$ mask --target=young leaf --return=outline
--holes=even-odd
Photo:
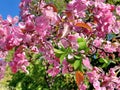
[[[75,24],[75,26],[80,27],[86,28],[87,29],[91,31],[92,31],[92,29],[87,23],[81,22],[79,22]]]
[[[72,12],[68,11],[66,11],[65,13],[69,19],[69,17],[72,17]]]
[[[75,74],[76,81],[78,88],[81,83],[82,81],[83,83],[84,77],[84,76],[82,72],[78,71],[76,71]]]

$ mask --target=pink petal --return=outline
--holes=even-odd
[[[83,62],[84,66],[88,68],[88,69],[92,69],[92,65],[91,67],[90,62],[88,58],[84,58],[86,59],[83,59]]]

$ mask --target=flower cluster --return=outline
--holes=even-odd
[[[13,61],[12,61],[9,63],[11,68],[12,72],[15,73],[20,69],[26,73],[29,73],[26,68],[28,65],[29,67],[29,62],[28,61],[25,57],[25,52],[23,51],[24,47],[23,48],[22,46],[18,48],[15,52],[14,56],[13,57]]]
[[[92,83],[94,88],[96,89],[94,90],[112,90],[116,89],[119,90],[120,86],[119,82],[120,83],[119,79],[120,81],[120,77],[117,77],[116,75],[117,69],[118,71],[120,67],[109,68],[111,69],[109,71],[106,75],[105,72],[101,70],[96,67],[94,67],[92,71],[93,72],[87,72],[87,73],[90,83]]]
[[[73,0],[66,4],[66,9],[59,13],[59,12],[55,5],[50,3],[47,3],[43,0],[41,0],[36,3],[32,0],[21,0],[20,7],[21,10],[20,15],[20,22],[17,16],[13,18],[9,15],[6,20],[3,20],[1,16],[0,19],[0,58],[6,59],[5,58],[10,50],[14,50],[13,60],[10,61],[9,64],[13,73],[15,73],[21,70],[26,73],[28,73],[27,67],[31,61],[27,59],[27,54],[32,52],[37,54],[41,53],[44,59],[47,66],[47,73],[54,77],[60,73],[64,74],[69,73],[69,74],[77,72],[76,81],[80,90],[86,90],[90,86],[83,82],[88,82],[92,85],[95,90],[112,90],[120,88],[120,78],[119,73],[120,65],[119,67],[120,61],[120,43],[119,38],[120,28],[120,22],[117,17],[120,16],[120,6],[117,6],[105,3],[105,0]],[[2,78],[5,70],[5,61],[1,61],[1,71],[0,78]],[[113,67],[109,66],[114,63]],[[79,79],[84,77],[86,79]],[[111,35],[110,40],[108,37]]]

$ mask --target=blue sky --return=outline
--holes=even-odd
[[[19,10],[20,12],[19,7],[20,0],[0,0],[0,16],[1,14],[3,18],[6,19],[7,15],[11,15],[13,17],[17,15],[19,15]]]

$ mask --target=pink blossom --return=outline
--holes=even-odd
[[[44,9],[44,7],[46,4],[44,0],[41,0],[39,6],[40,9]]]
[[[111,6],[112,7],[110,4],[98,3],[97,4],[93,10],[95,18],[96,23],[97,21],[96,33],[98,37],[105,38],[106,34],[108,34],[112,32],[115,28],[116,18],[113,14],[111,10]]]
[[[0,80],[4,75],[6,65],[5,61],[9,51],[13,49],[14,50],[13,60],[9,62],[12,72],[15,73],[21,70],[26,73],[29,73],[26,66],[29,66],[29,62],[26,57],[26,51],[32,55],[33,53],[38,54],[40,53],[44,59],[49,65],[47,69],[47,73],[54,77],[60,73],[64,74],[69,73],[74,75],[75,70],[73,70],[74,65],[71,64],[65,59],[61,64],[60,59],[60,55],[58,55],[54,52],[54,48],[60,49],[68,55],[64,58],[70,59],[76,59],[76,57],[74,58],[74,55],[79,55],[82,59],[82,63],[86,68],[83,67],[84,75],[84,81],[78,88],[81,90],[86,90],[89,83],[92,85],[95,90],[115,90],[113,89],[119,90],[120,86],[120,78],[117,74],[120,68],[119,68],[117,60],[119,59],[120,55],[120,47],[119,43],[113,43],[110,41],[106,41],[106,36],[109,34],[113,34],[117,35],[120,31],[120,22],[116,20],[118,19],[115,14],[120,15],[120,6],[117,6],[105,3],[105,0],[72,0],[68,3],[66,3],[66,9],[60,13],[54,10],[55,8],[50,5],[45,3],[44,0],[40,0],[40,2],[35,2],[36,4],[33,3],[32,0],[21,0],[20,7],[21,11],[20,12],[20,18],[22,22],[18,23],[19,19],[16,15],[15,17],[8,16],[4,21],[0,15],[0,74]],[[99,61],[93,62],[98,59],[93,60],[94,59],[92,55],[97,54],[99,59],[101,57],[106,59],[106,56],[109,60],[108,53],[112,53],[115,59],[114,61],[116,66],[110,69],[111,66],[109,65],[104,68],[104,72],[101,67],[96,67],[94,63],[102,65]],[[85,50],[78,51],[79,46],[77,41],[79,37],[84,37],[88,45],[88,52],[83,51]],[[77,27],[74,25],[78,22],[82,22],[86,23],[85,25],[92,28],[92,31],[88,30],[84,27]],[[64,48],[70,47],[72,49],[70,53],[64,49],[60,47],[64,45]],[[36,9],[32,10],[39,13],[33,13],[31,8],[34,8],[34,4]],[[116,8],[116,13],[113,12]],[[92,47],[91,42],[93,45]],[[37,4],[37,9],[36,7]]]
[[[11,49],[16,46],[20,45],[20,43],[22,40],[22,38],[18,38],[13,35],[9,35],[6,39],[6,49],[10,50]]]
[[[120,80],[119,82],[120,78],[118,76],[117,78],[115,71],[116,73],[116,69],[117,71],[120,67],[118,66],[117,68],[117,66],[113,68],[110,68],[109,73],[104,76],[103,75],[103,80],[102,84],[103,82],[102,86],[106,87],[108,90],[114,90],[115,88],[119,90]]]
[[[44,42],[44,48],[43,45],[41,48],[40,46],[40,51],[43,55],[44,59],[47,60],[50,65],[53,65],[53,67],[49,68],[47,72],[48,73],[52,76],[54,77],[55,76],[58,74],[59,74],[60,70],[59,68],[60,64],[59,65],[60,61],[59,58],[56,57],[54,53],[53,47],[52,47],[51,43]]]
[[[22,2],[29,3],[32,1],[30,0],[22,0]]]
[[[116,12],[120,17],[120,6],[117,6],[116,8]]]
[[[87,73],[90,83],[92,83],[94,88],[96,89],[94,90],[103,90],[101,89],[106,90],[105,88],[100,86],[100,82],[99,79],[101,76],[102,71],[98,68],[96,67],[95,66],[91,72],[87,72]]]
[[[49,6],[47,7],[43,10],[43,15],[44,15],[50,20],[51,24],[55,24],[58,20],[57,12],[54,12],[53,8]]]
[[[113,33],[118,34],[119,34],[120,30],[119,31],[120,27],[120,21],[117,21],[115,25],[115,28],[112,29]]]
[[[105,74],[105,72],[102,72],[104,71],[97,69],[99,68],[93,68],[93,71],[89,72],[87,72],[87,73],[90,83],[92,83],[94,88],[96,89],[94,90],[110,90],[119,89],[120,81],[119,82],[120,78],[116,76],[116,72],[119,68],[120,70],[120,67],[118,66],[117,66],[113,68],[110,68],[109,72]]]
[[[39,53],[39,49],[35,46],[31,46],[31,48],[30,48],[33,52],[38,54]]]
[[[86,85],[82,83],[82,84],[79,85],[79,90],[87,90],[87,85]]]
[[[59,67],[53,67],[53,68],[48,70],[47,73],[48,73],[53,77],[54,77],[60,72]]]
[[[66,22],[64,25],[64,29],[63,29],[61,38],[65,37],[66,35],[67,37],[68,32],[69,34],[70,29],[68,24]]]
[[[7,16],[7,19],[10,24],[15,24],[19,21],[19,17],[17,16],[16,15],[13,19],[11,16]]]
[[[86,0],[74,0],[70,2],[67,6],[67,10],[72,11],[73,14],[77,17],[85,17],[85,11],[87,7],[86,6]]]
[[[79,46],[77,40],[80,36],[79,35],[77,32],[76,34],[72,35],[68,35],[68,40],[69,40],[71,44],[73,49],[77,50]]]
[[[62,45],[66,48],[70,45],[69,41],[68,41],[64,38],[62,39],[61,40]]]
[[[107,42],[107,44],[103,46],[103,47],[106,52],[110,52],[111,53],[116,52],[116,46],[115,48],[112,44],[111,46],[111,43]]]
[[[87,72],[87,73],[90,83],[93,83],[95,79],[97,79],[95,80],[99,79],[100,76],[99,75],[94,69],[92,72]]]
[[[98,80],[94,80],[93,82],[93,86],[95,89],[96,90],[101,90],[100,83]]]
[[[62,67],[63,65],[62,70],[62,74],[65,74],[69,72],[68,70],[69,66],[67,65],[69,65],[67,61],[65,59],[62,63]]]
[[[25,36],[24,34],[23,42],[26,43],[31,43],[32,36],[30,34],[26,34]]]
[[[26,31],[33,31],[34,27],[34,23],[30,20],[27,20],[25,23],[26,28],[25,26]]]
[[[95,0],[95,2],[105,2],[105,0]]]
[[[83,65],[89,69],[90,69],[91,71],[92,67],[90,63],[89,58],[88,59],[87,57],[83,59]]]
[[[13,73],[15,73],[19,70],[21,69],[23,72],[28,73],[27,69],[25,68],[30,65],[29,64],[29,63],[25,56],[25,52],[21,51],[23,50],[23,47],[22,46],[18,48],[14,55],[13,62],[12,60],[9,64]]]
[[[1,51],[0,49],[0,58],[5,59],[8,54],[8,51]]]
[[[24,22],[19,22],[18,25],[21,30],[25,30],[25,26],[26,27]]]
[[[36,30],[39,34],[41,37],[42,38],[46,36],[46,35],[50,33],[48,32],[50,28],[49,21],[47,18],[48,17],[42,16],[38,17],[35,19],[36,26]]]
[[[101,47],[103,40],[102,38],[98,38],[98,37],[93,41],[93,45],[97,47]]]

